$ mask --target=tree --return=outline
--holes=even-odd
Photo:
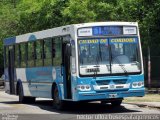
[[[67,4],[67,8],[66,6],[62,12],[63,17],[65,21],[64,22],[64,23],[69,24],[74,24],[79,23],[90,22],[95,21],[95,19],[96,15],[92,9],[90,9],[89,4],[93,4],[88,0],[82,0],[84,1],[78,0],[69,0]]]
[[[1,13],[0,18],[0,57],[1,55],[0,60],[0,77],[2,73],[3,75],[3,42],[2,40],[7,37],[16,35],[16,31],[18,20],[16,16],[17,16],[17,14],[16,10],[11,2],[0,2],[0,15]]]
[[[151,51],[152,55],[160,55],[160,50],[158,49],[160,46],[160,40],[159,42],[160,36],[160,0],[102,0],[33,0],[11,0],[9,1],[4,1],[0,2],[0,42],[0,55],[3,56],[2,48],[3,50],[2,44],[2,40],[7,37],[15,36],[17,35],[41,30],[60,26],[70,24],[82,23],[86,22],[103,21],[129,21],[138,22],[139,24],[141,38],[143,50],[145,54],[143,55],[147,55],[146,49],[149,44],[153,48]],[[3,67],[3,60],[1,56],[0,61],[0,66]]]

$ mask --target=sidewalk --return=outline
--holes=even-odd
[[[145,107],[156,108],[160,109],[160,94],[154,94],[156,93],[152,94],[145,94],[145,96],[141,97],[131,97],[125,98],[123,102],[126,103],[136,105],[140,107]]]
[[[146,87],[145,93],[148,94],[160,94],[160,88],[155,88],[147,89]]]
[[[0,91],[4,91],[4,86],[0,86]]]
[[[141,102],[137,103],[133,102],[126,102],[129,104],[136,105],[140,107],[147,107],[160,109],[160,102]]]

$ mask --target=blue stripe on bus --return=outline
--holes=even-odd
[[[30,36],[28,40],[29,41],[33,41],[37,39],[35,35],[33,34],[31,35]]]
[[[61,76],[60,73],[60,67],[55,67],[49,66],[51,67],[44,67],[30,68],[26,68],[26,76],[27,80],[31,80],[37,82],[43,82],[41,81],[46,82],[51,82],[55,81],[53,79],[53,68],[55,71],[54,75],[55,73],[56,77],[54,78],[58,79],[62,79],[59,77]]]
[[[9,37],[11,38],[6,38],[4,41],[4,45],[10,45],[15,43],[16,41],[16,37]]]
[[[16,43],[16,37],[12,37],[4,39],[4,43],[3,41],[4,45],[11,45]],[[35,35],[32,34],[32,36],[31,34],[28,40],[29,41],[35,41],[37,39]]]

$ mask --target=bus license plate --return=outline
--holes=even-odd
[[[117,96],[117,94],[109,94],[109,98],[116,98]]]

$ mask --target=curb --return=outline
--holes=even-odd
[[[0,86],[0,91],[4,91],[4,87],[2,86]]]
[[[144,107],[155,108],[160,109],[160,106],[150,105],[146,103],[128,103],[130,102],[126,103],[129,104],[136,105],[140,107]]]

